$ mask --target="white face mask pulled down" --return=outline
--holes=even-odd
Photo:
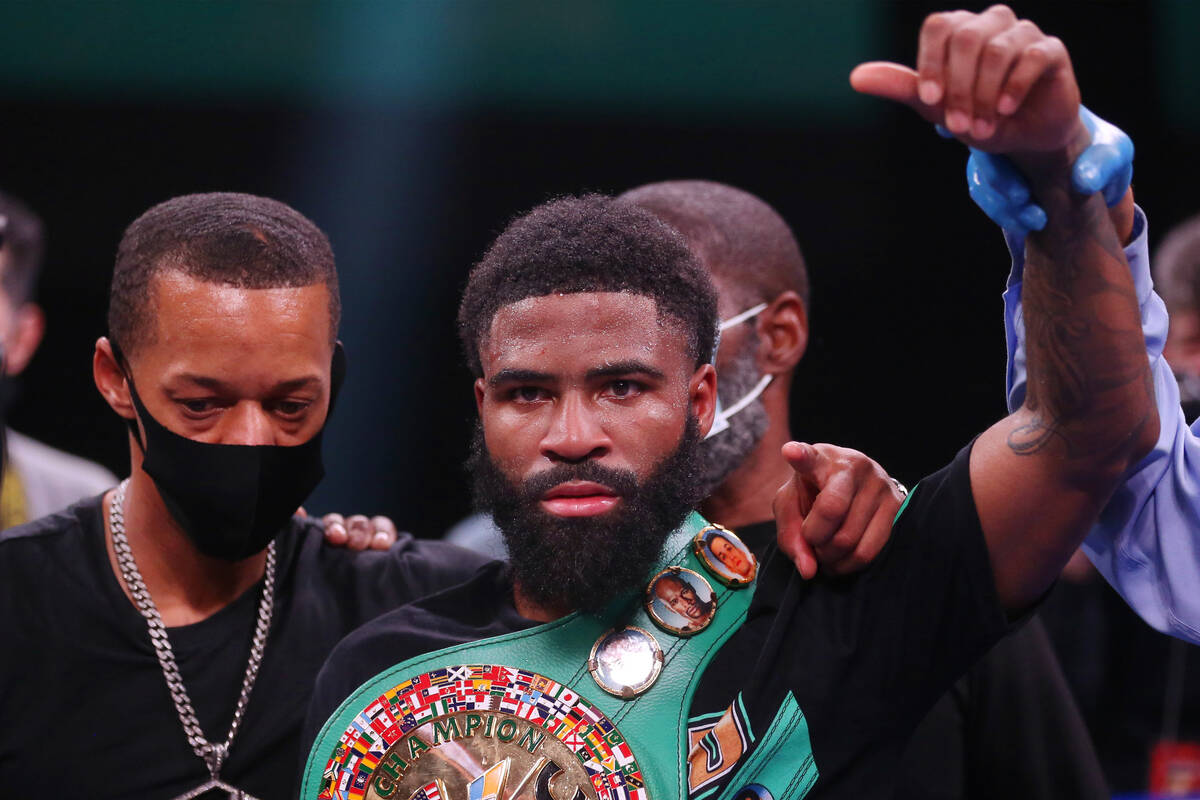
[[[730,428],[728,420],[748,406],[761,395],[773,379],[773,375],[763,375],[754,387],[727,409],[724,408],[718,391],[715,416],[712,426],[705,438],[710,438]],[[723,331],[755,317],[768,307],[768,303],[763,302],[719,323],[713,357],[714,365],[716,360],[716,351],[719,350],[721,335]]]

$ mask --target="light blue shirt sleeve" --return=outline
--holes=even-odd
[[[1195,432],[1187,426],[1180,408],[1177,383],[1162,353],[1169,323],[1164,303],[1154,291],[1149,266],[1146,217],[1139,207],[1135,215],[1134,240],[1125,250],[1134,281],[1151,368],[1161,431],[1155,449],[1129,471],[1082,547],[1094,565],[1144,620],[1160,631],[1200,644],[1200,436],[1200,420]],[[1026,382],[1025,332],[1021,302],[1021,282],[1024,259],[1022,242],[1008,239],[1013,265],[1004,297],[1008,359],[1006,383],[1010,411],[1024,401]]]

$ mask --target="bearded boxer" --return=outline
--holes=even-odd
[[[1072,192],[1068,168],[1088,139],[1078,117],[1079,93],[1062,43],[997,6],[981,15],[934,15],[922,28],[919,64],[940,66],[931,84],[899,65],[863,64],[851,78],[857,89],[908,103],[972,144],[1009,155],[1031,181],[1050,221],[1027,241],[1026,292],[1031,393],[1022,407],[981,434],[948,465],[916,486],[892,524],[890,542],[869,568],[851,577],[804,581],[788,559],[775,557],[758,566],[753,582],[722,581],[695,546],[709,526],[687,510],[698,498],[697,443],[714,419],[716,300],[706,275],[677,233],[636,206],[596,196],[554,201],[513,222],[472,271],[459,312],[461,338],[473,371],[481,429],[474,465],[477,491],[506,536],[512,565],[484,568],[472,581],[379,618],[339,645],[320,675],[310,716],[316,740],[302,781],[301,797],[587,797],[888,797],[902,744],[928,705],[1024,614],[1050,585],[1127,467],[1151,447],[1157,428],[1130,277],[1101,199]],[[665,572],[716,582],[713,621],[702,630],[683,632],[657,617],[645,589]],[[775,500],[781,538],[796,537],[816,520],[805,476],[797,472]],[[988,87],[978,128],[942,100],[975,85]],[[996,60],[949,58],[961,42],[982,39]],[[783,456],[805,471],[812,448],[789,442]],[[620,661],[604,657],[620,640]]]

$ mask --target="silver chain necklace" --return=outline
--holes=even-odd
[[[228,792],[231,800],[258,800],[247,793],[221,781],[219,774],[244,715],[261,663],[272,616],[275,583],[276,550],[274,540],[268,546],[264,582],[255,632],[240,695],[229,730],[223,743],[211,743],[205,738],[185,687],[163,621],[138,569],[125,533],[123,509],[129,478],[117,487],[110,505],[110,520],[114,552],[124,581],[138,609],[147,622],[150,637],[179,718],[188,741],[196,755],[204,761],[210,774],[208,782],[180,796],[174,800],[191,800],[215,789]]]

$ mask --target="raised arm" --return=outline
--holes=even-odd
[[[897,65],[861,65],[850,78],[856,89],[906,103],[971,146],[1006,155],[1023,175],[1048,218],[1044,229],[1027,237],[1023,294],[1027,352],[1028,387],[1022,405],[979,437],[970,456],[972,491],[987,542],[999,597],[1012,610],[1028,606],[1049,586],[1091,526],[1127,468],[1148,452],[1159,434],[1133,282],[1101,196],[1077,194],[1070,185],[1071,165],[1091,140],[1079,117],[1079,92],[1065,47],[1001,5],[980,14],[957,12],[930,16],[921,30],[917,72]]]
[[[1169,322],[1164,302],[1152,289],[1145,216],[1138,210],[1125,253],[1137,295],[1143,333],[1154,384],[1160,434],[1152,451],[1127,473],[1082,546],[1102,574],[1146,622],[1161,631],[1200,644],[1200,513],[1200,439],[1185,422],[1173,373],[1162,354]],[[1023,302],[1025,255],[1018,236],[1006,229],[1005,234],[1013,254],[1013,267],[1004,296],[1008,357],[1006,387],[1011,409],[1024,402],[1027,384],[1027,360]]]

